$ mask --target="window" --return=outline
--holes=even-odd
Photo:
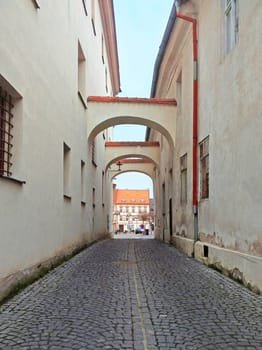
[[[95,208],[96,200],[96,191],[94,187],[92,190],[92,200],[93,208]]]
[[[63,145],[63,192],[65,197],[70,198],[70,151],[71,151],[69,146],[65,143]]]
[[[105,68],[105,81],[106,93],[108,93],[108,75],[107,68]]]
[[[85,109],[87,108],[85,100],[86,94],[86,61],[83,50],[79,42],[78,43],[78,94],[82,103],[83,103]]]
[[[85,162],[81,160],[81,203],[84,204],[86,203],[85,186]]]
[[[102,59],[103,65],[105,63],[104,58],[104,37],[102,33],[101,35],[101,45]]]
[[[88,14],[86,4],[86,0],[82,0],[84,10],[86,17]]]
[[[105,173],[106,172],[102,171],[102,206],[104,206],[104,183]]]
[[[187,201],[187,153],[180,158],[180,171],[181,189],[180,196],[181,204],[185,204]]]
[[[12,133],[13,125],[12,123],[13,115],[11,112],[12,108],[14,107],[11,95],[10,95],[0,87],[0,176],[12,176],[11,167],[12,166],[11,159],[12,155],[11,151],[13,146],[12,141],[13,137]]]
[[[92,0],[91,7],[91,19],[93,30],[94,35],[96,35],[95,20],[95,0]]]
[[[33,3],[36,9],[40,9],[39,0],[32,0]]]
[[[181,70],[177,78],[176,83],[176,93],[177,109],[178,113],[181,113],[182,109],[182,72]]]
[[[238,27],[238,0],[225,0],[225,50],[226,54],[230,52],[235,45],[237,41]]]
[[[200,144],[200,182],[201,180],[200,187],[201,185],[200,191],[201,199],[204,199],[209,197],[209,137],[206,137]]]
[[[94,166],[97,166],[96,161],[96,145],[95,138],[92,143],[92,151],[91,149],[92,153],[92,162]]]
[[[126,200],[127,199],[123,198],[122,197],[121,202],[126,202]]]

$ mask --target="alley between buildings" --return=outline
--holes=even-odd
[[[152,239],[117,239],[101,241],[91,246],[41,279],[36,282],[0,308],[0,350],[26,350],[40,349],[44,350],[125,349],[145,350],[152,349],[262,349],[262,298],[193,259],[185,256],[173,247]]]

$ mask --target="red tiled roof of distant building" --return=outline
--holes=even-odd
[[[130,205],[130,204],[137,205],[149,205],[149,191],[148,189],[144,190],[137,189],[132,190],[126,189],[115,189],[114,192],[113,196],[114,204],[120,204],[125,205],[123,204]]]

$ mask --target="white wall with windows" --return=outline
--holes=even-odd
[[[238,271],[245,284],[249,282],[255,287],[262,289],[262,280],[258,273],[262,266],[262,247],[261,243],[262,209],[262,191],[260,175],[262,171],[262,158],[258,156],[262,150],[261,95],[262,66],[261,55],[262,5],[260,0],[247,1],[241,0],[202,1],[193,0],[182,3],[180,13],[197,18],[198,59],[198,114],[197,169],[198,203],[197,238],[194,237],[194,213],[192,205],[192,100],[193,74],[192,25],[176,17],[173,30],[166,45],[159,70],[154,97],[172,97],[178,100],[177,112],[174,116],[177,130],[174,153],[170,152],[169,144],[157,131],[150,131],[150,140],[158,140],[161,144],[161,164],[155,178],[155,196],[160,199],[156,203],[156,237],[172,242],[189,255],[194,254],[199,260],[225,268],[228,272]],[[171,222],[169,202],[173,205]]]
[[[86,113],[88,95],[99,95],[116,94],[119,89],[118,67],[114,67],[118,60],[111,61],[113,56],[117,55],[114,36],[107,26],[115,21],[109,6],[104,8],[107,23],[103,22],[100,10],[105,4],[96,0],[40,1],[24,0],[26,1],[6,1],[1,4],[0,19],[1,24],[0,41],[0,209],[1,234],[0,257],[0,285],[3,278],[18,271],[23,271],[47,260],[67,253],[76,247],[100,237],[108,231],[107,214],[110,210],[110,201],[106,201],[103,192],[109,192],[110,181],[103,176],[104,162],[104,143],[107,132],[99,134],[94,141],[95,145],[95,156],[87,140],[86,129],[88,124]],[[10,112],[6,113],[6,100],[10,98]],[[106,41],[112,51],[109,57],[105,46]],[[108,73],[105,83],[105,68]],[[12,115],[12,122],[7,118]]]

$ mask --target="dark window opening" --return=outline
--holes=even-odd
[[[204,257],[208,257],[208,246],[204,245],[203,248]]]

